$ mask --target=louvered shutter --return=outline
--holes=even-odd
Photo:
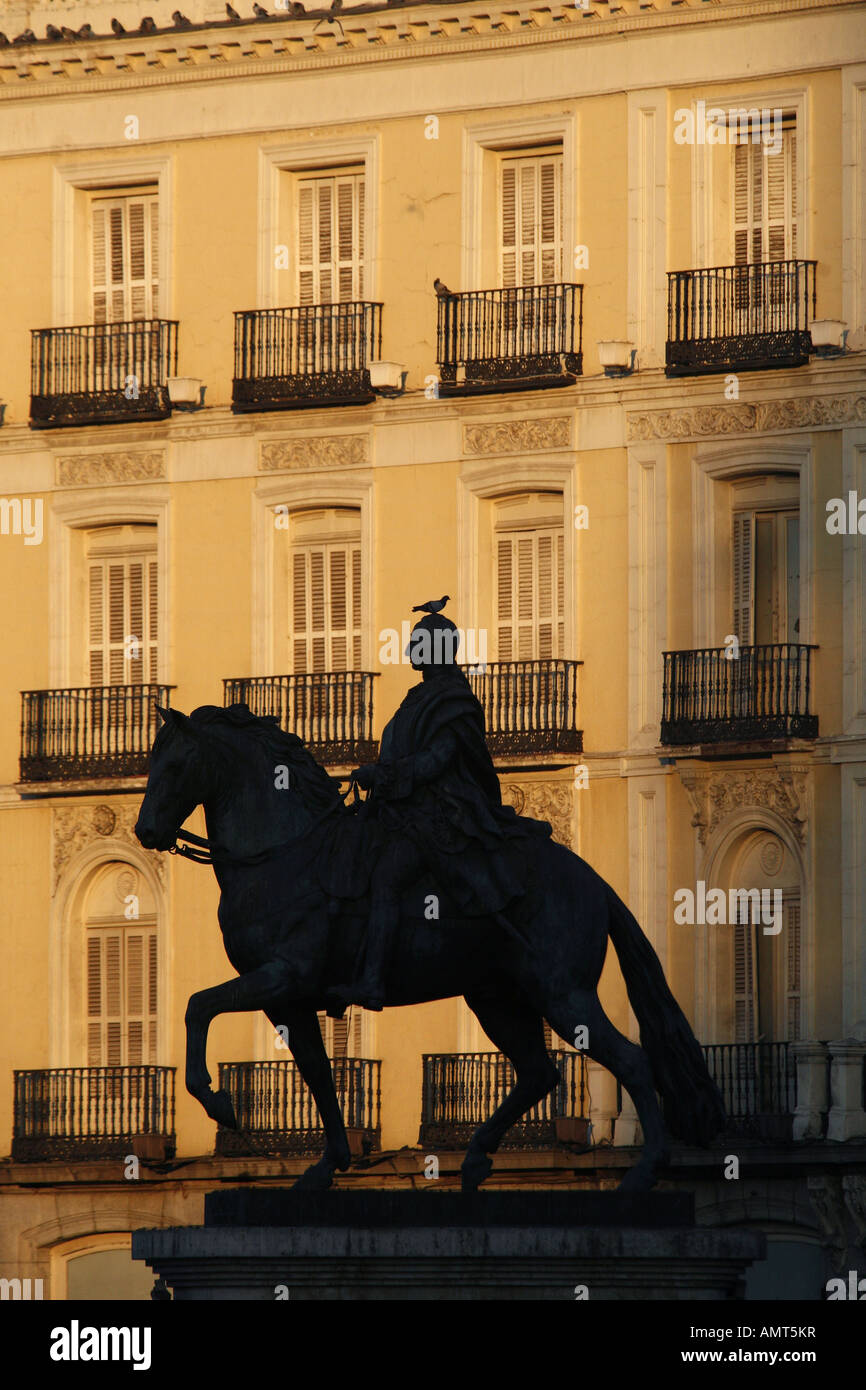
[[[361,646],[361,580],[360,545],[349,542],[299,546],[294,549],[292,566],[293,576],[292,612],[293,616],[293,671],[298,672],[341,671],[360,668]]]
[[[87,1059],[90,1066],[133,1066],[155,1061],[157,1020],[157,935],[154,927],[124,928],[95,928],[88,931],[86,941],[87,993]]]
[[[90,684],[137,684],[158,679],[157,662],[158,566],[151,556],[143,555],[111,559],[92,559],[88,565],[89,607],[88,663]],[[126,640],[133,637],[137,639],[137,645]]]
[[[93,322],[102,323],[154,318],[158,313],[158,196],[154,193],[110,199],[94,199],[91,210],[92,242],[92,286]]]
[[[738,901],[738,919],[734,927],[734,1018],[736,1042],[753,1042],[756,1036],[757,997],[755,924],[750,920],[751,914],[748,902]]]
[[[333,1061],[352,1056],[360,1056],[360,1047],[362,1019],[361,1009],[350,1007],[343,1019],[330,1019],[324,1011],[317,1013],[323,1040],[328,1056]]]
[[[778,154],[764,153],[764,145],[741,141],[734,145],[734,247],[736,264],[745,264],[796,258],[798,251],[797,137],[795,125],[783,125],[781,149]]]
[[[498,659],[504,661],[552,658],[561,655],[564,629],[564,539],[561,529],[550,529],[500,534],[497,538],[496,613]]]
[[[787,1041],[798,1041],[801,1037],[801,904],[799,898],[792,898],[785,901],[783,906],[784,936],[786,947],[786,999],[785,1036]]]
[[[504,288],[560,282],[561,276],[562,252],[562,159],[560,154],[527,158],[510,158],[502,160],[500,182],[500,265],[501,283]]]
[[[732,519],[732,565],[733,631],[742,645],[750,645],[753,639],[754,579],[754,516],[750,513],[736,513]]]
[[[300,305],[326,304],[364,299],[364,225],[365,195],[363,174],[341,174],[321,178],[299,179],[297,196],[298,220],[297,252]]]

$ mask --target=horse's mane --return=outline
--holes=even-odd
[[[340,800],[337,782],[316,761],[299,737],[282,729],[277,716],[256,716],[245,703],[235,703],[227,707],[204,705],[191,712],[190,719],[197,727],[242,731],[253,736],[271,756],[288,764],[296,777],[299,792],[305,804],[312,810],[326,810]]]

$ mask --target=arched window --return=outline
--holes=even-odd
[[[554,658],[564,656],[564,535],[562,494],[552,492],[537,492],[505,497],[496,500],[493,511],[493,564],[494,626],[496,634],[497,659],[501,661]]]
[[[158,939],[156,905],[143,875],[132,865],[117,861],[101,866],[93,875],[85,891],[80,915],[83,988],[81,992],[83,1049],[87,1066],[129,1066],[156,1063],[158,1052]]]

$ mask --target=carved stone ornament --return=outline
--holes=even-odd
[[[491,424],[465,425],[463,433],[464,453],[477,455],[488,454],[494,455],[528,451],[570,448],[571,440],[571,422],[568,416],[542,419],[527,418]]]
[[[807,782],[805,771],[772,768],[747,771],[701,772],[680,770],[679,776],[693,809],[692,826],[697,829],[699,842],[703,844],[725,818],[737,810],[750,808],[770,810],[780,817],[792,830],[799,844],[803,845],[807,818]]]
[[[835,1268],[839,1271],[845,1264],[848,1243],[846,1231],[845,1210],[840,1176],[822,1174],[807,1176],[807,1189],[809,1200],[818,1220],[822,1244],[831,1256]]]
[[[503,802],[514,807],[518,814],[548,821],[552,827],[554,840],[568,848],[572,848],[572,812],[573,806],[572,789],[570,783],[560,782],[501,783],[501,789]]]
[[[835,426],[866,421],[866,395],[830,397],[797,397],[754,404],[708,405],[661,411],[630,412],[627,418],[627,438],[630,443],[654,439],[686,439],[705,436],[774,431],[822,426]]]
[[[262,444],[260,454],[260,469],[268,471],[315,469],[365,466],[369,461],[368,435],[357,434],[273,440]]]
[[[71,486],[118,482],[135,482],[161,479],[166,476],[165,455],[161,451],[112,452],[111,453],[58,456],[56,460],[57,484],[61,486]]]
[[[133,829],[138,817],[139,805],[100,804],[94,805],[81,805],[56,809],[53,814],[53,892],[55,892],[66,864],[80,851],[92,843],[108,839],[127,844],[143,853]],[[159,882],[165,883],[165,856],[151,851],[149,855]]]

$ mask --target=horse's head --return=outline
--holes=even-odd
[[[156,706],[163,723],[153,743],[148,783],[135,828],[135,835],[146,849],[167,850],[174,846],[180,828],[195,808],[204,799],[205,791],[199,733],[192,721],[178,710]]]

